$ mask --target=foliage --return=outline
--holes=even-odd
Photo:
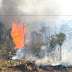
[[[61,46],[63,43],[65,39],[65,34],[64,33],[60,33],[53,36],[55,36],[55,37],[51,39],[50,43],[50,47],[53,48],[58,44]]]
[[[45,26],[41,28],[40,31],[41,32],[45,34],[46,28]]]
[[[5,26],[1,21],[0,24],[0,54],[2,58],[7,59],[8,57],[8,52],[11,51],[13,53],[16,51],[12,48],[16,45],[13,43],[10,33],[11,35],[11,29],[6,30]]]
[[[41,37],[41,33],[39,33],[35,31],[31,32],[31,41],[30,45],[34,53],[34,54],[38,55],[41,47],[44,43],[42,42]]]
[[[57,37],[57,43],[61,46],[65,39],[65,34],[64,33],[60,33],[56,35]]]
[[[11,41],[7,35],[6,38],[6,39],[2,44],[1,46],[0,44],[1,48],[1,56],[6,59],[9,57],[7,57],[9,52],[10,50],[13,54],[14,52],[13,46],[14,47],[15,46],[12,40]]]
[[[64,33],[60,33],[56,35],[57,37],[57,44],[60,45],[60,61],[61,59],[61,54],[62,50],[61,47],[65,39],[66,35]]]
[[[1,21],[0,23],[0,44],[3,43],[5,34],[6,28],[5,30],[5,26]]]
[[[1,63],[3,68],[4,67],[15,66],[13,65],[17,62],[14,61],[10,62],[5,61],[7,60],[2,59],[2,63]]]
[[[56,46],[56,39],[54,38],[52,38],[50,42],[50,51],[54,50]]]

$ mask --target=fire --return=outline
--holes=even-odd
[[[25,23],[23,27],[23,25],[18,25],[20,24],[13,23],[12,26],[11,37],[12,35],[13,41],[15,44],[16,45],[14,49],[16,49],[21,48],[26,46],[23,44],[25,44],[25,40],[26,30],[25,29],[26,25]]]

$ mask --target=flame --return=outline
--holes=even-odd
[[[16,45],[14,49],[16,49],[21,48],[26,46],[24,44],[25,40],[26,30],[25,29],[26,25],[25,23],[23,27],[23,25],[18,25],[20,24],[13,23],[12,26],[11,37],[12,35],[13,41],[15,44]]]

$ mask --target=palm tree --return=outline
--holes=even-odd
[[[62,58],[61,51],[62,53],[62,51],[61,47],[65,39],[66,35],[63,33],[58,33],[60,34],[56,34],[57,39],[57,43],[60,47],[60,61]]]

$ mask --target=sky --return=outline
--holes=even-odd
[[[72,20],[72,0],[26,0],[25,1],[23,0],[22,5],[19,6],[19,9],[25,13],[29,15],[57,15],[57,16],[55,16],[54,17],[52,16],[52,17],[49,17],[50,20],[49,21],[51,20],[51,21],[53,21],[53,19],[54,19],[54,21],[58,22],[60,24],[66,23],[66,24],[69,23],[69,26],[72,26],[72,24],[70,24],[71,20]],[[46,22],[46,18],[48,22],[48,18],[47,17],[43,17],[43,20],[45,19]],[[63,20],[66,20],[63,22]],[[24,5],[24,3],[26,4]],[[41,18],[42,18],[42,17]],[[55,18],[55,19],[54,18]],[[62,21],[62,22],[61,21]],[[66,22],[65,22],[66,21]],[[70,21],[70,22],[69,22]],[[60,22],[60,23],[59,22]],[[62,22],[63,22],[63,23]]]
[[[50,20],[53,21],[53,20],[59,23],[56,24],[60,23],[58,24],[69,24],[69,26],[72,26],[71,22],[72,23],[71,19],[72,21],[72,0],[25,0],[24,2],[23,0],[23,4],[25,1],[26,5],[22,4],[20,7],[20,9],[24,12],[25,12],[30,15],[30,14],[33,15],[59,15],[57,16],[56,16],[52,17],[54,16],[47,18],[48,17],[43,17],[43,21],[45,18],[45,22],[47,19],[47,22],[49,18],[50,19],[49,22]],[[63,20],[64,20],[64,21],[63,22]]]
[[[1,1],[3,0],[0,0],[0,9],[1,7]]]
[[[52,8],[56,9],[56,13],[59,13],[55,15],[72,15],[72,9],[71,11],[72,7],[72,0],[23,0],[23,2],[21,6],[21,9],[25,12],[29,12],[29,13],[35,10],[36,9],[37,10],[38,8],[39,13],[40,11],[40,14],[44,7],[46,10],[46,8],[50,8],[54,9]],[[25,6],[24,4],[25,1]]]
[[[21,0],[21,3],[18,7],[19,9],[25,13],[25,12],[28,13],[34,13],[32,12],[36,11],[40,13],[43,13],[41,12],[45,9],[43,8],[47,9],[49,8],[50,9],[55,9],[56,11],[54,12],[58,13],[55,15],[72,15],[72,0]],[[2,0],[0,0],[0,8],[2,4],[1,5]],[[47,15],[48,15],[48,14],[47,13]]]
[[[37,21],[41,21],[47,23],[50,21],[50,22],[55,24],[55,23],[59,21],[66,20],[66,21],[69,20],[71,21],[72,19],[72,7],[71,9],[72,5],[72,0],[0,0],[0,7],[1,11],[0,14],[3,15],[9,15],[7,14],[12,15],[46,15],[44,16],[35,16],[37,17],[32,16],[28,17],[30,16],[21,17],[25,20],[24,21],[31,23],[30,22],[32,23]],[[8,19],[5,20],[7,23],[10,18],[9,16]],[[0,18],[4,21],[3,19],[6,17],[2,18],[4,17]],[[11,21],[13,19],[14,20],[11,16]],[[52,16],[47,16],[47,15],[51,15]]]

